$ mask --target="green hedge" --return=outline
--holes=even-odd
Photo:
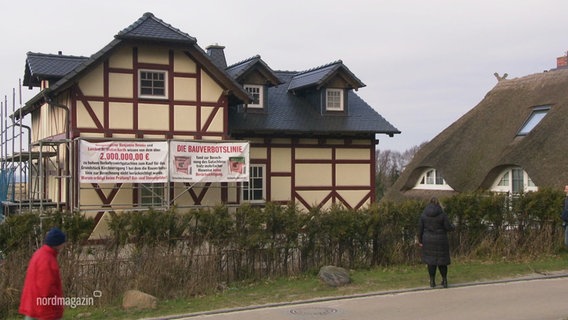
[[[409,200],[401,203],[385,202],[358,210],[351,210],[340,206],[302,211],[292,204],[285,206],[269,203],[264,207],[242,205],[234,211],[224,206],[203,209],[112,213],[108,224],[111,236],[105,243],[94,245],[87,241],[94,222],[78,213],[53,212],[44,215],[26,214],[9,216],[0,226],[0,250],[5,258],[0,269],[0,317],[18,306],[19,294],[29,257],[40,244],[44,233],[52,226],[60,226],[69,236],[69,245],[60,259],[66,294],[79,296],[97,289],[104,292],[99,304],[111,303],[127,289],[137,288],[160,297],[174,298],[206,293],[227,282],[262,279],[317,271],[322,265],[333,265],[356,269],[385,265],[420,263],[419,250],[415,243],[418,218],[426,203],[420,200]],[[452,255],[456,258],[515,258],[555,253],[563,247],[560,214],[564,197],[563,192],[546,189],[513,197],[490,193],[476,193],[462,194],[439,200],[457,228],[450,236]]]

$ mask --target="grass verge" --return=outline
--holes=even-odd
[[[171,300],[159,301],[157,309],[151,310],[127,311],[121,309],[119,300],[113,306],[101,307],[78,307],[74,309],[66,308],[64,319],[134,319],[158,317],[168,315],[185,314],[227,308],[239,308],[254,305],[260,305],[272,303],[289,302],[328,297],[332,297],[428,286],[428,278],[425,265],[414,265],[410,266],[397,266],[351,271],[352,284],[334,289],[317,280],[316,272],[298,277],[273,279],[254,282],[235,283],[221,291],[188,299]],[[469,261],[455,261],[449,268],[448,278],[451,285],[522,277],[534,274],[544,274],[562,271],[568,271],[568,253],[564,252],[558,255],[513,261],[508,260],[490,261],[473,260]],[[19,315],[10,319],[22,319]]]

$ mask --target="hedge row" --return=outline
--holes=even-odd
[[[0,226],[0,249],[5,257],[0,268],[0,315],[16,308],[27,262],[33,251],[40,245],[44,233],[53,225],[60,226],[69,236],[68,248],[59,256],[66,292],[77,296],[96,290],[104,293],[98,304],[111,303],[127,289],[137,288],[163,298],[180,298],[208,292],[228,282],[291,275],[315,271],[325,264],[357,269],[384,265],[420,263],[415,237],[418,218],[426,203],[420,200],[411,200],[401,203],[386,202],[357,211],[335,206],[327,210],[315,209],[305,212],[292,205],[284,206],[268,203],[264,208],[244,205],[233,212],[224,206],[183,211],[178,210],[112,213],[109,220],[110,237],[101,245],[93,245],[87,241],[94,222],[78,213],[53,212],[45,215],[29,214],[9,216]],[[562,248],[562,229],[559,217],[565,194],[552,190],[542,190],[514,197],[501,194],[483,193],[463,194],[440,200],[457,229],[450,236],[452,254],[457,258],[481,258],[534,256],[553,253]]]

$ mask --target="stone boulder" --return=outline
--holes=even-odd
[[[342,286],[351,283],[350,276],[348,270],[340,267],[332,266],[323,266],[320,270],[318,274],[319,279],[320,279],[329,286],[336,287]]]
[[[123,297],[122,306],[125,309],[155,309],[157,306],[157,298],[153,296],[137,290],[129,290],[125,292]]]

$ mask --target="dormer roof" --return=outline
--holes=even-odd
[[[235,80],[240,83],[245,83],[247,75],[253,72],[258,72],[266,79],[266,83],[270,86],[278,85],[283,83],[278,77],[272,69],[263,61],[260,55],[255,55],[255,56],[234,64],[226,68],[226,72]]]
[[[334,62],[298,73],[293,77],[289,83],[288,90],[291,91],[296,91],[313,87],[317,90],[326,85],[330,81],[336,77],[339,77],[348,84],[348,89],[357,89],[365,86],[365,84],[360,80],[345,66],[341,60],[339,60]]]
[[[312,106],[312,101],[291,93],[288,89],[292,80],[297,76],[298,72],[290,71],[275,71],[278,78],[282,80],[283,84],[268,89],[268,101],[265,112],[255,113],[240,112],[234,109],[229,111],[229,129],[232,136],[241,136],[275,134],[296,135],[307,134],[311,135],[342,136],[360,136],[369,137],[379,133],[392,136],[401,132],[387,121],[352,90],[348,90],[349,114],[340,115],[323,115]]]
[[[25,72],[23,82],[23,86],[34,87],[38,87],[41,80],[52,80],[57,81],[81,64],[89,58],[81,56],[74,56],[58,54],[47,54],[28,52],[25,67]]]

